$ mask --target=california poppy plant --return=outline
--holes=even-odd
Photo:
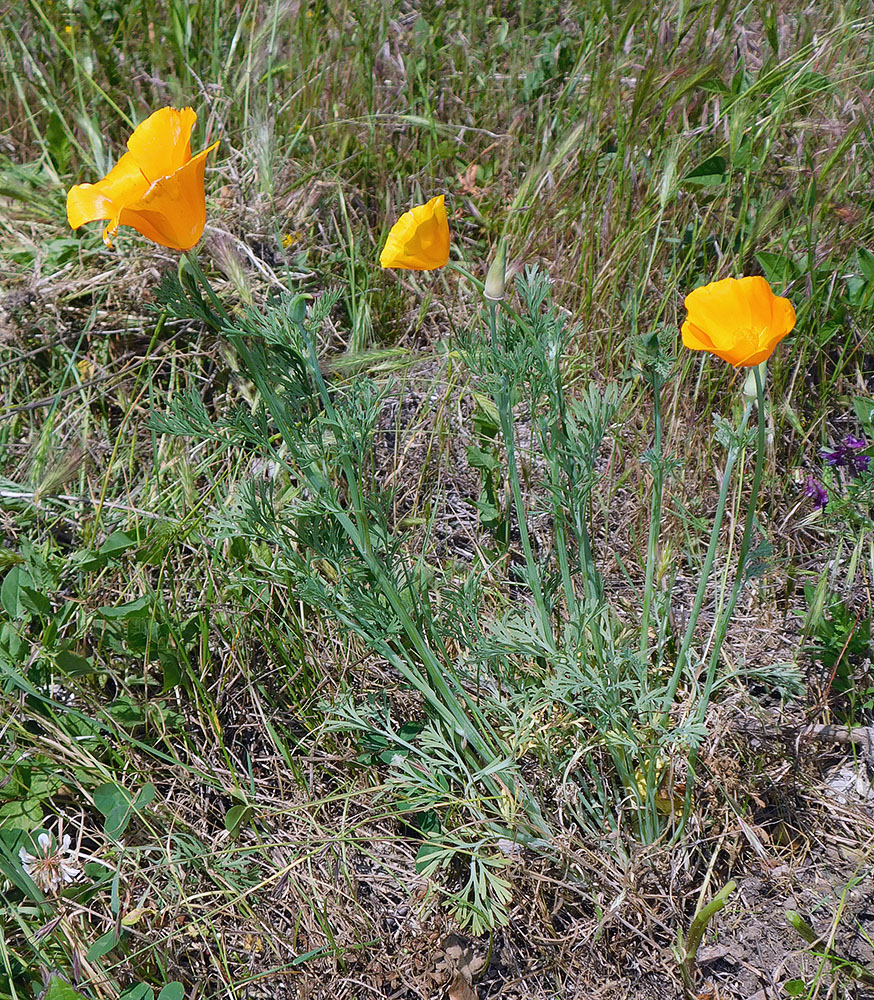
[[[189,106],[181,110],[168,107],[155,112],[134,130],[127,142],[128,151],[105,177],[96,183],[76,185],[67,194],[67,213],[69,224],[75,229],[87,222],[109,220],[103,232],[103,240],[109,247],[119,225],[130,226],[152,241],[171,249],[188,250],[198,242],[204,230],[206,218],[204,184],[205,158],[218,142],[192,157],[189,138],[197,116]]]
[[[443,267],[449,260],[450,236],[443,195],[439,195],[423,205],[417,206],[402,215],[390,231],[380,257],[380,265],[384,268],[397,268],[417,270],[429,270]]]
[[[794,327],[796,320],[794,308],[788,299],[774,295],[768,283],[762,276],[730,278],[710,283],[692,291],[684,300],[688,315],[682,327],[682,339],[685,346],[693,350],[707,350],[736,367],[753,367],[768,359],[777,345]]]

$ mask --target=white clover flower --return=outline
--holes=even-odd
[[[41,833],[38,838],[38,854],[31,854],[23,847],[18,851],[23,870],[42,891],[54,891],[61,885],[75,881],[81,874],[81,869],[75,866],[79,853],[70,849],[70,836],[65,834],[60,845],[53,844],[53,839],[48,833]]]

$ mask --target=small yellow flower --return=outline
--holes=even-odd
[[[391,229],[380,257],[380,265],[384,268],[396,268],[418,270],[429,270],[443,267],[449,260],[450,236],[443,195],[439,195],[423,205],[417,206],[403,215]]]
[[[692,291],[684,300],[688,315],[682,327],[683,345],[693,350],[707,350],[736,367],[753,367],[768,359],[777,345],[795,326],[796,318],[794,309],[789,299],[775,296],[765,278],[757,277],[729,278],[707,284]]]
[[[97,369],[93,362],[87,358],[81,358],[76,364],[77,368],[82,376],[86,379],[93,378],[97,373]]]
[[[188,250],[198,242],[204,230],[206,218],[204,183],[205,158],[218,142],[193,157],[191,153],[190,135],[197,116],[190,107],[180,110],[168,107],[155,112],[134,130],[127,142],[128,150],[106,177],[94,184],[75,185],[67,194],[67,212],[69,224],[75,229],[87,222],[109,219],[102,236],[109,247],[119,225],[130,226],[154,242],[172,249]]]

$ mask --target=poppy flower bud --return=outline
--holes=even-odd
[[[743,386],[743,395],[749,399],[757,399],[757,386],[755,374],[756,369],[758,368],[762,382],[766,380],[767,362],[763,361],[759,365],[750,367]]]
[[[487,299],[493,301],[501,301],[505,295],[506,271],[506,242],[502,237],[499,242],[497,252],[490,266],[486,276],[483,295]]]

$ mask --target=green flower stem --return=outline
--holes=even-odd
[[[390,575],[374,553],[371,542],[369,521],[350,456],[341,456],[341,464],[347,484],[354,521],[342,511],[335,515],[367,564],[399,619],[407,636],[423,663],[428,678],[427,682],[410,669],[402,670],[444,719],[451,724],[485,761],[493,757],[477,726],[473,725],[446,681],[441,664],[413,621]],[[319,365],[314,338],[305,332],[309,366],[326,413],[336,422],[337,415]]]
[[[457,261],[451,260],[446,265],[447,270],[452,270],[464,277],[481,294],[484,289],[484,282],[476,277],[465,267],[463,263]]]
[[[741,442],[745,434],[752,408],[752,401],[747,401],[739,427],[728,449],[709,545],[706,554],[692,608],[682,642],[678,652],[674,669],[663,700],[660,716],[657,721],[657,728],[662,725],[674,700],[680,680],[686,667],[689,651],[706,592],[718,545],[733,469],[741,449]]]
[[[579,551],[578,555],[581,574],[584,580],[586,597],[594,606],[603,603],[603,587],[595,565],[595,561],[590,541],[588,526],[588,497],[581,500],[575,513],[575,522],[579,545]],[[593,638],[599,634],[595,630],[592,634]]]
[[[839,954],[832,946],[832,938],[825,942],[822,936],[817,934],[807,921],[795,910],[785,910],[785,916],[787,921],[811,947],[818,954],[824,955],[835,969],[848,974],[858,981],[868,986],[874,986],[874,975],[860,963],[844,955]]]
[[[484,281],[474,276],[462,262],[450,260],[446,266],[446,270],[450,270],[454,271],[466,279],[476,289],[478,293],[482,294],[485,287]],[[508,302],[506,298],[498,301],[494,301],[492,304],[497,307],[498,306],[518,323],[525,326],[524,319]]]
[[[516,459],[511,393],[509,379],[505,374],[495,400],[498,409],[508,464],[508,473],[520,537],[524,555],[528,580],[534,598],[538,629],[542,640],[551,648],[556,648],[548,610],[544,600],[539,569],[533,553],[528,532],[526,511],[522,495]],[[488,309],[490,333],[494,344],[496,339],[496,303],[488,302]]]
[[[685,941],[681,943],[681,954],[682,962],[681,969],[686,987],[690,990],[693,982],[696,956],[704,933],[709,922],[715,915],[726,906],[729,896],[736,890],[736,881],[730,881],[718,892],[710,902],[698,910],[692,920]]]
[[[738,561],[735,580],[728,603],[718,621],[704,686],[699,699],[696,714],[696,721],[703,721],[712,691],[722,646],[738,599],[746,578],[747,561],[752,544],[758,499],[764,468],[766,425],[764,382],[759,366],[753,369],[756,386],[756,397],[758,417],[756,458],[753,478]]]
[[[537,616],[538,629],[544,642],[554,649],[555,645],[548,611],[544,600],[539,570],[532,549],[526,521],[526,513],[520,485],[513,438],[514,433],[509,394],[509,388],[505,382],[498,396],[497,402],[507,454],[509,479],[526,566],[527,575],[534,599]]]
[[[200,266],[194,249],[183,252],[179,265],[180,276],[186,264],[190,267],[194,275],[206,292],[213,308],[221,320],[230,325],[232,324],[231,317],[225,309]]]
[[[560,354],[556,350],[552,371],[551,390],[555,416],[555,421],[549,431],[550,439],[549,446],[543,448],[549,459],[553,504],[553,516],[557,558],[562,580],[562,586],[569,618],[574,623],[578,618],[578,609],[568,553],[566,529],[567,513],[561,501],[561,477],[568,474],[561,461],[562,442],[567,438]]]
[[[556,553],[562,580],[562,585],[569,618],[573,622],[577,620],[578,614],[578,608],[568,556],[567,539],[565,528],[566,513],[560,501],[560,469],[553,450],[550,451],[550,469],[553,499],[553,512],[556,547]]]
[[[474,712],[478,725],[474,725],[446,680],[443,667],[410,615],[391,576],[373,551],[369,541],[369,524],[353,467],[348,456],[343,456],[341,463],[355,514],[355,523],[345,512],[337,512],[335,516],[359,551],[399,620],[407,637],[424,665],[427,681],[413,665],[396,655],[389,655],[390,647],[386,644],[382,653],[423,695],[436,711],[465,742],[469,743],[484,764],[491,766],[495,760],[495,754],[483,737],[479,726],[491,733],[491,728],[474,703],[465,698],[468,708]],[[519,797],[523,811],[539,834],[550,837],[551,833],[542,816],[535,798],[523,787],[518,787],[515,778],[502,770],[483,779],[491,793],[499,797],[504,789]],[[333,418],[336,414],[319,366],[313,338],[306,336],[309,361],[326,412]]]
[[[662,459],[662,422],[661,399],[662,379],[653,371],[653,404],[654,438],[652,453],[656,457],[651,466],[653,478],[653,487],[650,512],[650,521],[643,598],[640,644],[640,653],[645,667],[648,660],[650,620],[653,596],[653,583],[659,543],[664,481],[664,469]]]

